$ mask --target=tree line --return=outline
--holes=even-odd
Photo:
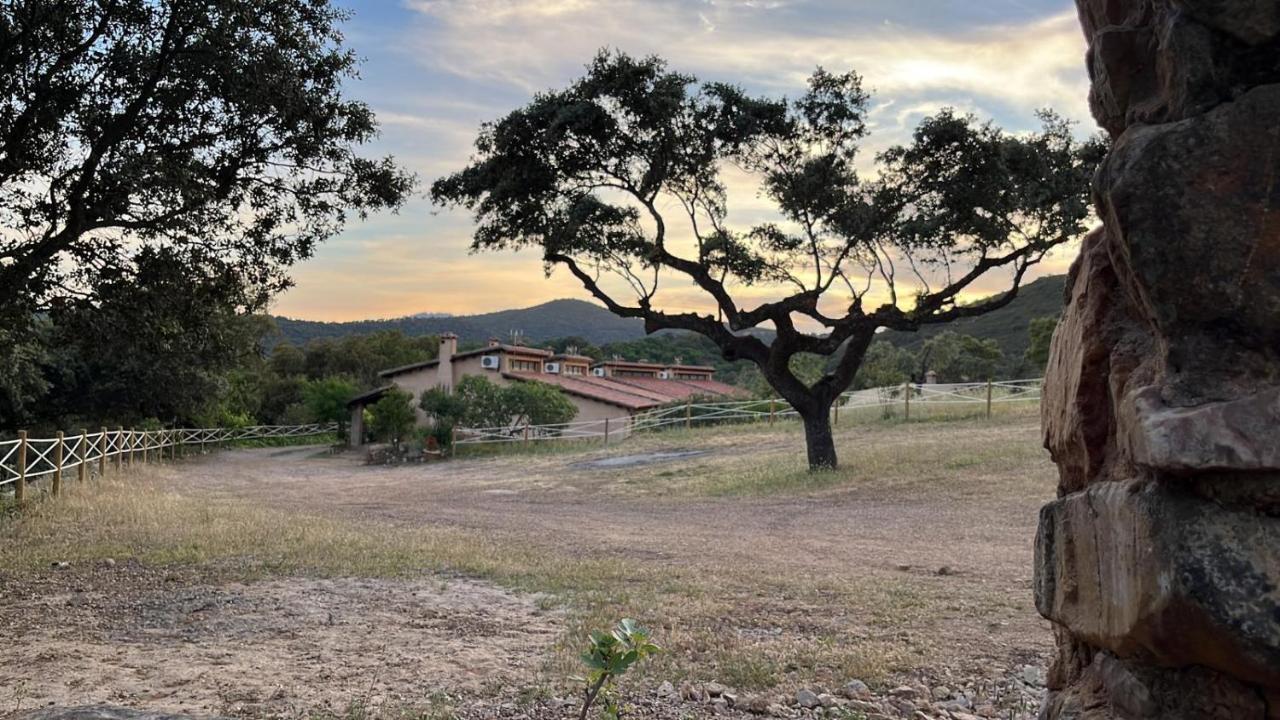
[[[37,325],[38,341],[3,347],[13,372],[0,377],[0,430],[113,426],[234,426],[346,421],[345,403],[356,394],[384,385],[379,371],[436,358],[440,338],[434,335],[410,337],[394,330],[334,339],[315,339],[301,346],[275,342],[270,317],[227,315],[200,318],[201,333],[189,333],[181,322],[136,322],[146,308],[163,303],[166,318],[207,309],[176,281],[166,292],[153,292],[142,308],[105,303],[71,322],[42,319]],[[1036,376],[1043,372],[1055,318],[1033,318],[1029,332],[1030,347],[1024,357],[1007,357],[996,341],[946,331],[931,338],[916,352],[879,340],[872,342],[852,385],[854,389],[924,381],[931,370],[939,383]],[[540,345],[557,353],[572,350],[595,358],[708,365],[716,368],[717,378],[765,397],[775,393],[752,363],[726,360],[714,342],[693,333],[661,333],[641,339],[599,344],[577,336],[557,338]],[[829,369],[830,358],[800,353],[791,359],[793,372],[804,382],[813,383]],[[479,341],[462,343],[462,350],[480,347]],[[480,418],[470,417],[463,424],[478,426]]]

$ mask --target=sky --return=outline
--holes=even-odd
[[[1011,132],[1037,128],[1035,109],[1049,107],[1077,122],[1082,136],[1096,129],[1088,114],[1083,40],[1072,0],[543,0],[339,0],[355,14],[344,28],[348,44],[363,59],[359,80],[349,84],[349,95],[370,105],[380,119],[381,136],[364,151],[371,155],[389,154],[418,175],[423,187],[397,214],[385,213],[352,224],[292,271],[296,285],[275,301],[273,313],[297,318],[333,320],[397,317],[422,312],[470,314],[531,305],[562,297],[590,299],[586,292],[562,269],[547,278],[535,252],[470,254],[471,218],[464,212],[434,208],[424,194],[431,181],[466,165],[479,126],[527,103],[536,91],[564,87],[578,77],[597,50],[606,46],[636,55],[659,54],[674,68],[706,80],[731,82],[759,95],[795,97],[817,65],[832,71],[857,70],[873,94],[865,156],[905,140],[919,120],[948,106],[994,121]],[[730,180],[730,221],[748,223],[768,217],[768,206],[751,185]],[[1076,249],[1068,246],[1047,260],[1039,272],[1065,272]],[[678,310],[697,308],[701,299],[692,292],[671,296]],[[1000,291],[1002,278],[995,278],[977,294]]]

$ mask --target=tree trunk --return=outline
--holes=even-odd
[[[821,408],[806,412],[800,412],[804,425],[808,462],[810,471],[823,470],[834,470],[837,466],[837,458],[832,431],[829,404],[822,404]]]

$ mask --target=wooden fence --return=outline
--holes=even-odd
[[[741,422],[773,422],[798,418],[798,413],[785,401],[777,399],[707,402],[692,399],[684,403],[669,405],[633,415],[603,420],[582,421],[551,425],[522,425],[455,429],[454,445],[472,445],[589,439],[602,440],[606,443],[620,440],[634,433],[670,427],[691,428],[695,426]],[[908,384],[846,392],[833,405],[833,421],[838,422],[840,413],[875,407],[885,412],[899,412],[910,421],[914,407],[917,415],[924,409],[966,407],[983,410],[989,418],[994,408],[1011,403],[1038,403],[1040,399],[1041,379],[949,384]]]
[[[0,441],[0,490],[12,490],[16,503],[23,503],[29,484],[38,481],[50,481],[49,491],[54,495],[60,494],[64,477],[73,472],[79,481],[83,481],[91,474],[103,475],[109,467],[119,470],[168,455],[173,458],[194,448],[203,451],[207,446],[242,440],[305,437],[336,433],[338,425],[330,423],[286,426],[254,426],[239,428],[214,428],[137,430],[118,427],[114,430],[102,428],[92,434],[85,430],[68,435],[60,431],[52,438],[30,438],[26,431],[19,431],[17,439]]]

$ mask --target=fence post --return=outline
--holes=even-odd
[[[685,414],[685,422],[686,430],[691,429],[691,401],[687,399],[686,403]]]
[[[99,479],[105,478],[107,462],[107,451],[108,447],[107,434],[107,429],[105,426],[100,428],[101,433],[99,441],[100,454],[99,461]]]
[[[137,443],[137,438],[136,431],[131,427],[128,432],[128,440],[130,452],[128,458],[128,465],[130,469],[132,469],[136,459]]]
[[[21,429],[18,433],[17,462],[17,478],[15,484],[15,503],[20,507],[25,503],[26,474],[27,436],[27,431]]]
[[[838,424],[839,420],[839,409],[842,396],[838,394],[836,400],[833,406],[834,418],[833,424]]]
[[[116,470],[118,475],[122,471],[124,460],[124,430],[122,426],[117,426],[116,435]]]
[[[451,456],[456,457],[456,446],[457,442],[456,433],[456,425],[450,425],[450,442],[449,449]]]
[[[771,398],[769,402],[769,413],[768,422],[771,427],[775,421],[776,405],[776,399]]]
[[[604,421],[604,443],[606,446],[609,444],[610,428],[610,421],[607,416]]]
[[[910,420],[910,399],[912,387],[911,383],[909,381],[904,384],[904,406],[905,420]]]
[[[80,435],[78,459],[78,467],[77,480],[79,484],[83,484],[86,480],[88,451],[87,430],[82,427]]]
[[[54,470],[52,486],[52,494],[55,498],[60,495],[61,491],[62,476],[64,460],[64,433],[60,429],[56,434],[54,450]]]
[[[151,455],[150,451],[153,438],[151,431],[143,430],[142,433],[142,461],[145,466],[151,459]]]
[[[990,420],[992,413],[992,380],[989,378],[987,382],[986,393],[986,417]]]

